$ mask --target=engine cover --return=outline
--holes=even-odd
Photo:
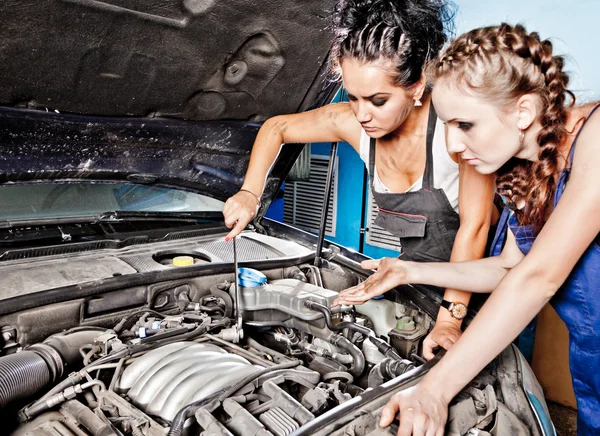
[[[231,385],[251,374],[263,368],[252,364],[243,357],[229,353],[216,345],[191,342],[176,342],[153,350],[139,358],[124,370],[116,387],[118,392],[127,394],[133,404],[149,415],[158,416],[167,421],[171,421],[182,407]]]

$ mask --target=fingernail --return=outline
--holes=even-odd
[[[229,242],[230,238],[228,237],[226,237],[225,240],[225,242]]]

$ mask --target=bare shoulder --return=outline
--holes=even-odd
[[[356,150],[360,140],[361,126],[348,103],[335,103],[323,107],[320,111],[319,116],[322,117],[322,121],[326,122],[336,129],[343,140],[351,144]]]
[[[596,109],[596,105],[581,107],[581,114],[585,123],[578,132],[575,147],[574,158],[572,171],[574,173],[583,169],[593,170],[597,171],[598,167],[594,167],[600,160],[600,108]]]
[[[361,126],[354,116],[348,104],[344,103],[335,103],[305,112],[275,116],[266,121],[263,127],[268,126],[275,129],[281,134],[284,143],[293,143],[331,142],[344,141],[350,142],[354,147],[354,143],[358,144]]]

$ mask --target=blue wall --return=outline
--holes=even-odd
[[[580,102],[588,102],[600,99],[600,58],[599,54],[600,32],[599,24],[600,10],[600,0],[513,0],[493,1],[471,0],[455,0],[458,6],[458,11],[455,22],[457,35],[474,28],[489,25],[496,25],[503,21],[512,24],[522,23],[530,31],[537,31],[542,39],[550,39],[554,47],[554,53],[566,55],[566,70],[571,78],[570,87],[575,93]]]
[[[338,189],[337,212],[336,233],[335,237],[327,237],[327,239],[336,243],[358,250],[360,238],[360,231],[362,204],[361,200],[363,195],[363,178],[365,167],[360,157],[350,145],[346,143],[340,143],[338,147]],[[311,146],[312,154],[330,155],[331,143],[319,143]]]

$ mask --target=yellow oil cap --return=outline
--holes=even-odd
[[[172,262],[174,266],[189,266],[194,264],[194,258],[190,256],[178,256],[173,258]]]

